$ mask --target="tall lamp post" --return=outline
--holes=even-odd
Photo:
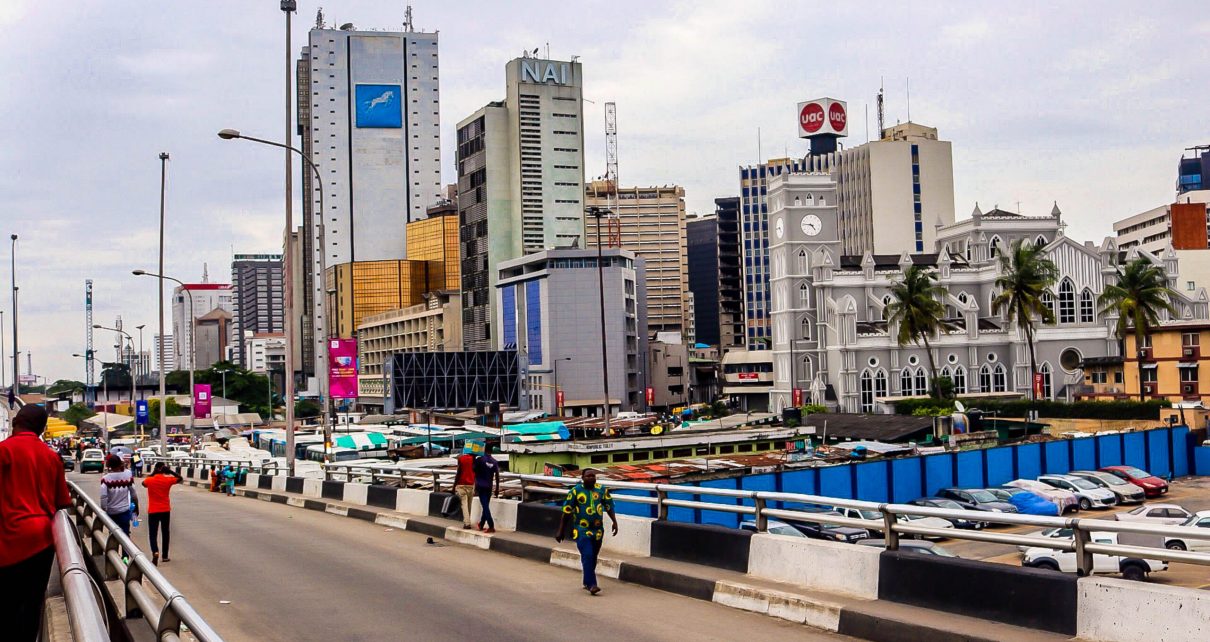
[[[5,388],[6,387],[5,382],[6,381],[5,374],[6,365],[5,348],[5,343],[3,329],[3,310],[0,310],[0,389]]]
[[[125,336],[129,341],[131,345],[131,349],[133,352],[133,337],[126,331],[113,327],[107,327],[100,324],[94,324],[92,328],[102,330],[113,331]],[[134,376],[133,366],[130,370],[131,380],[131,393],[130,402],[132,414],[134,413],[134,409],[136,390],[136,384]],[[140,430],[140,442],[142,442],[141,428]]]
[[[606,209],[594,206],[587,208],[587,212],[596,218],[596,234],[598,279],[600,311],[601,350],[602,360],[604,397],[603,401],[604,417],[604,435],[611,436],[610,419],[611,409],[609,395],[609,382],[608,359],[605,310],[605,303],[603,283],[603,254],[601,242],[601,226],[603,218],[610,212]]]
[[[135,327],[140,332],[139,343],[139,351],[137,359],[139,374],[140,378],[146,374],[145,367],[142,358],[144,348],[143,343],[144,336],[143,332],[147,324],[142,324]]]
[[[169,280],[178,284],[187,295],[189,306],[190,328],[189,373],[189,387],[190,407],[189,424],[190,438],[192,438],[196,413],[196,408],[193,401],[194,393],[194,372],[196,368],[196,320],[192,294],[181,280],[158,273],[151,273],[141,269],[137,269],[131,272],[136,276],[152,276],[162,280]],[[161,439],[166,440],[166,427],[167,409],[165,404],[163,368],[161,366],[161,403],[160,407],[161,427]],[[161,333],[161,349],[163,345],[163,337]]]
[[[16,283],[15,251],[18,234],[11,234],[11,268],[12,290],[12,339],[13,361],[13,378],[10,388],[10,399],[15,399],[20,391],[19,378],[19,356],[18,331],[18,287]]]
[[[222,369],[220,370],[213,370],[221,375],[222,383],[222,396],[225,400],[226,398],[225,379],[225,375],[232,371],[228,369]]]
[[[285,308],[284,312],[286,339],[284,389],[286,423],[287,427],[288,474],[292,476],[294,471],[293,454],[294,389],[293,378],[293,344],[295,337],[293,330],[294,317],[293,302],[293,265],[291,245],[292,231],[292,213],[288,203],[286,217],[286,249],[283,273]],[[290,145],[244,135],[236,129],[220,130],[217,135],[224,140],[241,139],[287,150],[287,159],[291,152],[298,154],[314,172],[319,200],[319,213],[317,228],[320,253],[320,274],[326,273],[326,248],[323,223],[324,197],[322,177],[317,165],[302,151]],[[320,384],[325,444],[331,439],[328,405],[330,401],[327,372],[317,372]],[[314,297],[312,313],[314,331],[319,332],[318,322],[321,297]],[[326,365],[329,361],[329,342],[326,337],[320,337],[322,361]],[[286,7],[287,2],[283,1],[283,11],[287,11],[287,22],[289,19],[289,11]],[[289,129],[287,125],[287,140],[289,140]]]

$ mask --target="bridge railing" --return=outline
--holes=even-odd
[[[100,598],[95,594],[79,538],[70,512],[65,509],[57,512],[52,525],[52,532],[66,612],[73,639],[79,642],[105,642],[110,639]]]
[[[222,642],[222,638],[203,619],[180,592],[162,575],[151,561],[96,503],[73,482],[68,482],[73,502],[74,521],[82,551],[85,547],[90,551],[106,580],[121,580],[124,592],[124,617],[127,621],[142,619],[160,642],[179,642],[182,625],[187,626],[190,634],[200,642]],[[82,613],[81,617],[91,617]]]
[[[640,491],[649,495],[613,494],[614,501],[655,506],[656,520],[667,520],[669,508],[684,508],[752,516],[757,532],[767,532],[769,519],[853,527],[882,532],[887,550],[898,550],[900,538],[918,536],[968,540],[1017,546],[1038,547],[1075,553],[1079,573],[1091,574],[1094,554],[1180,562],[1210,566],[1210,554],[1166,548],[1166,538],[1210,540],[1210,528],[1156,525],[1091,518],[1040,516],[886,503],[794,493],[715,488],[677,484],[657,484],[603,479],[598,483],[610,489]],[[392,464],[327,463],[322,466],[323,480],[377,484],[385,482],[431,490],[451,489],[456,471],[448,466],[439,467]],[[501,473],[501,488],[519,493],[522,501],[563,496],[580,478]],[[1034,535],[959,528],[945,528],[914,524],[911,518],[933,517],[990,525],[1072,529],[1072,540]],[[1151,536],[1159,542],[1158,547],[1094,542],[1092,533],[1112,533]],[[214,467],[237,463],[251,472],[277,473],[276,466],[253,465],[244,462],[205,459],[189,460],[176,459],[172,462],[189,461],[193,464]],[[786,504],[808,507],[845,508],[877,513],[878,519],[863,519],[794,508]],[[694,497],[716,497],[734,502],[703,501]]]

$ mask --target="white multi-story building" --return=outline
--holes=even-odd
[[[256,373],[263,374],[268,372],[279,371],[284,368],[286,342],[284,333],[258,333],[246,330],[243,343],[245,353],[243,357],[246,369]]]
[[[1170,244],[1174,244],[1172,213],[1173,204],[1166,204],[1125,218],[1113,223],[1113,229],[1116,235],[1119,248],[1125,250],[1136,248],[1152,253],[1162,253]],[[1194,190],[1179,195],[1178,204],[1198,203],[1203,204],[1210,203],[1210,190]],[[1210,214],[1210,206],[1201,215],[1203,219]],[[1178,250],[1184,249],[1180,243],[1175,243]]]
[[[582,70],[580,63],[523,57],[506,64],[506,100],[488,104],[457,124],[458,205],[462,230],[461,239],[464,341],[468,351],[500,348],[499,333],[494,331],[494,294],[500,262],[559,247],[585,247]]]
[[[189,368],[193,363],[189,357],[193,349],[190,316],[190,306],[187,295],[192,298],[192,311],[195,319],[200,319],[218,308],[230,315],[233,305],[233,293],[229,284],[209,283],[187,283],[184,287],[178,286],[174,289],[172,303],[172,337],[180,338],[170,346],[173,350],[173,364],[180,368]],[[198,364],[201,365],[202,356],[198,355]]]
[[[174,335],[165,335],[162,342],[163,346],[162,353],[159,346],[161,345],[160,335],[156,334],[153,339],[154,341],[153,349],[156,367],[160,371],[167,373],[172,371],[176,368],[174,340]]]

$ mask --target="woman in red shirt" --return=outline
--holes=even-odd
[[[163,562],[169,562],[170,528],[170,491],[172,486],[182,481],[181,476],[163,463],[156,463],[151,476],[143,480],[142,484],[148,491],[148,510],[149,540],[153,564],[158,565],[160,559],[159,548],[157,544],[157,531],[162,531],[163,547]]]

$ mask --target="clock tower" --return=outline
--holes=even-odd
[[[778,412],[790,407],[813,403],[826,404],[827,369],[820,340],[826,331],[826,320],[819,312],[825,309],[832,272],[839,267],[842,246],[839,234],[836,184],[828,173],[790,173],[770,178],[767,197],[770,225],[769,266],[771,298],[770,314],[774,368],[774,383],[770,399],[770,411]]]

